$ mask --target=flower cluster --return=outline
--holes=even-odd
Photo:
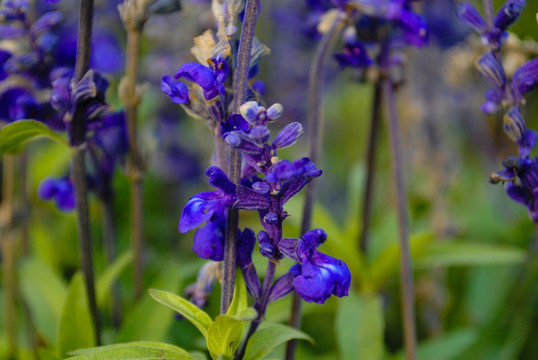
[[[536,180],[538,172],[537,158],[531,158],[530,152],[535,146],[538,140],[538,133],[527,128],[520,107],[524,102],[524,95],[534,89],[538,84],[538,58],[529,61],[516,70],[510,82],[507,77],[502,63],[501,50],[504,40],[507,36],[506,29],[518,19],[525,5],[525,0],[508,0],[499,10],[492,22],[493,26],[489,26],[479,13],[472,5],[465,3],[459,6],[459,16],[467,25],[481,35],[482,41],[490,50],[476,62],[477,69],[487,81],[491,87],[485,94],[486,100],[482,106],[482,111],[486,114],[492,115],[504,111],[504,129],[507,135],[518,146],[518,157],[512,156],[503,161],[504,169],[490,176],[490,183],[506,183],[506,191],[511,199],[526,206],[534,222],[538,223],[538,184]]]
[[[44,101],[40,93],[50,88],[49,76],[54,64],[54,55],[59,38],[56,32],[62,20],[62,15],[55,11],[46,13],[31,24],[27,18],[28,2],[24,0],[10,0],[4,2],[0,9],[0,40],[10,40],[12,45],[7,49],[0,49],[0,82],[2,86],[0,92],[0,117],[2,121],[9,122],[29,118],[44,122],[52,128],[59,130],[64,128],[63,122],[52,108],[48,101]]]
[[[284,256],[300,262],[272,285],[268,298],[261,301],[274,301],[294,290],[306,301],[322,303],[332,295],[346,296],[351,280],[349,270],[344,263],[315,250],[327,239],[325,233],[319,229],[308,232],[302,239],[283,239],[282,225],[288,214],[284,209],[285,203],[299,192],[308,183],[322,174],[308,158],[291,161],[279,159],[276,151],[293,145],[304,132],[301,123],[292,123],[286,126],[270,142],[271,134],[266,125],[280,117],[283,111],[281,104],[275,104],[267,109],[253,101],[241,105],[241,115],[233,115],[221,124],[222,137],[225,142],[242,153],[245,161],[241,184],[234,185],[218,167],[208,168],[209,183],[217,190],[198,194],[191,198],[183,210],[178,228],[183,233],[204,224],[194,235],[194,251],[203,258],[218,260],[223,259],[224,239],[224,228],[227,210],[232,208],[259,212],[260,223],[265,228],[256,235],[248,228],[238,233],[238,247],[237,264],[241,268],[250,294],[256,301],[260,301],[263,291],[251,258],[257,238],[261,254],[277,264]]]
[[[348,24],[343,33],[343,37],[345,45],[343,52],[335,55],[334,57],[341,67],[349,67],[361,69],[367,68],[374,63],[368,53],[376,54],[381,51],[380,47],[390,42],[393,48],[409,45],[417,47],[422,47],[428,44],[428,29],[425,19],[413,11],[411,1],[407,0],[336,0],[323,2],[306,2],[312,11],[307,20],[311,23],[315,20],[318,32],[327,32],[331,21],[338,16],[343,16]]]

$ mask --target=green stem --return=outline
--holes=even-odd
[[[323,36],[317,48],[310,68],[308,96],[308,116],[309,122],[308,131],[309,153],[310,158],[313,163],[318,163],[322,142],[323,116],[323,86],[327,65],[331,57],[334,47],[344,28],[345,18],[344,14],[340,14],[334,21],[330,28]],[[311,182],[306,186],[302,218],[301,231],[301,236],[310,230],[312,221],[313,209],[315,198],[315,182]],[[299,329],[301,320],[301,307],[302,301],[298,294],[294,292],[289,322],[290,326]],[[297,341],[293,339],[287,343],[285,360],[293,360],[295,356]]]
[[[409,241],[409,221],[408,206],[404,174],[404,166],[402,140],[396,101],[393,84],[390,80],[384,80],[383,89],[387,109],[388,129],[391,146],[393,175],[396,195],[396,201],[399,223],[400,247],[400,274],[402,303],[403,325],[406,355],[408,360],[412,360],[416,359],[416,333],[414,303],[414,288]]]

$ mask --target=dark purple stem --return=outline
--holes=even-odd
[[[368,234],[372,203],[374,185],[375,169],[375,161],[379,138],[379,133],[381,122],[380,120],[382,100],[382,81],[379,77],[374,86],[374,92],[372,106],[369,142],[368,142],[367,165],[367,174],[363,197],[362,222],[362,230],[359,242],[361,251],[366,255],[368,244]]]
[[[83,103],[77,106],[72,122],[70,134],[70,141],[72,148],[72,169],[75,192],[77,221],[81,252],[81,267],[84,274],[88,299],[90,310],[94,324],[96,341],[100,345],[100,325],[97,308],[95,290],[93,270],[92,247],[89,222],[86,177],[85,154],[85,138],[86,126],[84,116],[85,111]],[[79,10],[78,39],[75,75],[75,81],[79,82],[89,69],[93,14],[93,0],[81,0]]]
[[[317,163],[319,159],[322,143],[323,113],[323,88],[326,69],[335,45],[344,27],[345,21],[345,17],[339,15],[334,21],[330,28],[323,36],[317,48],[311,65],[309,77],[308,102],[308,114],[309,124],[308,129],[309,155],[312,162]],[[301,228],[301,236],[311,229],[313,209],[315,198],[315,182],[311,182],[306,186]],[[299,329],[301,320],[301,308],[302,300],[294,291],[289,322],[290,326]],[[297,342],[297,340],[290,340],[286,347],[286,360],[294,360]]]
[[[396,195],[396,199],[399,222],[400,248],[400,253],[401,257],[400,266],[401,293],[402,299],[403,327],[404,333],[406,356],[407,360],[412,360],[416,359],[416,334],[414,304],[414,289],[413,276],[409,243],[409,222],[408,207],[404,174],[404,166],[402,140],[396,101],[393,84],[390,80],[385,80],[383,86],[383,88],[387,110],[388,129],[391,147],[393,175]]]
[[[260,297],[254,306],[258,313],[258,317],[250,323],[249,329],[244,341],[241,346],[238,352],[236,353],[235,360],[242,360],[244,356],[248,342],[251,337],[255,332],[263,320],[265,316],[265,314],[268,303],[270,292],[275,274],[276,266],[273,261],[269,260],[262,288],[262,292]]]
[[[240,106],[245,102],[247,93],[248,79],[248,75],[250,63],[250,57],[257,20],[259,5],[259,0],[247,0],[238,51],[237,58],[237,63],[234,75],[233,104],[233,113],[238,115]],[[221,313],[225,313],[229,307],[233,298],[236,264],[236,247],[239,217],[239,213],[238,209],[228,209],[225,239],[224,267],[221,300]],[[235,184],[239,184],[241,173],[241,154],[230,147],[229,163],[228,165],[229,177]]]

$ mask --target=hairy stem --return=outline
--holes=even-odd
[[[106,256],[108,265],[112,264],[117,255],[116,244],[116,230],[114,212],[114,206],[113,195],[109,195],[102,199],[103,211],[103,222],[104,226],[103,231]],[[119,285],[116,280],[112,285],[112,318],[113,326],[117,329],[119,328],[121,321],[121,298]]]
[[[142,294],[143,288],[143,261],[142,257],[143,247],[143,188],[144,162],[138,147],[137,120],[137,113],[139,101],[136,91],[140,48],[140,38],[141,34],[139,29],[128,29],[127,36],[126,66],[125,85],[125,93],[123,97],[126,112],[129,146],[129,153],[127,167],[127,175],[129,179],[130,191],[130,230],[131,244],[134,256],[133,267],[134,291],[134,299],[139,299]]]
[[[250,325],[245,339],[235,357],[235,360],[242,360],[244,356],[248,342],[251,337],[255,332],[263,320],[264,319],[270,293],[271,288],[275,274],[276,269],[276,265],[273,261],[269,260],[262,288],[262,292],[260,297],[256,303],[255,307],[258,313],[257,319],[253,320]]]
[[[81,265],[85,278],[89,306],[94,324],[96,340],[100,345],[100,325],[96,301],[92,257],[92,243],[90,233],[87,191],[85,157],[85,139],[86,127],[84,115],[85,111],[84,104],[77,104],[76,110],[73,118],[70,130],[70,141],[72,148],[72,164],[73,180],[75,191],[77,224],[80,242],[81,258]],[[79,82],[89,69],[93,14],[93,0],[81,0],[79,10],[78,37],[75,73],[75,80]]]
[[[367,162],[367,169],[366,182],[363,197],[362,220],[362,230],[360,234],[359,245],[362,252],[366,255],[368,244],[368,234],[371,211],[374,186],[375,168],[375,163],[379,137],[381,108],[382,92],[382,82],[379,78],[374,85],[374,94],[372,102],[370,133],[368,145]]]
[[[345,18],[342,13],[335,19],[330,28],[323,36],[315,52],[313,60],[310,68],[309,81],[307,114],[309,123],[307,137],[309,145],[309,155],[312,162],[318,163],[322,143],[323,113],[323,86],[326,69],[335,45],[340,35],[344,28]],[[315,198],[315,182],[311,182],[306,186],[301,228],[301,236],[310,230],[312,221],[313,209]],[[298,329],[300,327],[301,315],[301,299],[294,291],[289,322],[290,326]],[[294,360],[297,343],[298,341],[292,340],[287,343],[285,360]]]
[[[401,133],[393,84],[389,80],[385,80],[383,86],[383,90],[387,109],[388,129],[391,147],[393,175],[396,195],[396,203],[399,221],[400,249],[401,260],[400,265],[401,294],[402,300],[403,327],[404,333],[406,356],[407,360],[414,360],[416,357],[416,336],[414,306],[414,289],[413,276],[409,243],[409,222],[408,207],[404,174],[404,168],[403,151]]]
[[[8,359],[16,359],[17,353],[17,340],[16,336],[17,332],[16,309],[16,294],[15,255],[13,229],[15,178],[15,158],[12,156],[3,156],[2,200],[0,208],[1,212],[1,244],[2,263],[3,285],[5,290],[4,301],[4,324],[7,335],[7,353]]]
[[[238,115],[240,106],[245,102],[247,93],[248,79],[248,74],[250,66],[250,57],[257,20],[259,5],[259,0],[247,0],[237,56],[237,63],[234,75],[233,102],[233,113]],[[221,313],[225,313],[229,307],[232,301],[236,266],[236,248],[239,214],[237,209],[228,209],[226,229],[223,279],[221,301]],[[235,184],[239,183],[241,175],[241,154],[237,151],[230,147],[228,170],[229,177]]]

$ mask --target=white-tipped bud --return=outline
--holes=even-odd
[[[284,110],[283,106],[279,103],[275,103],[267,109],[267,117],[272,120],[275,120],[282,116]]]
[[[260,111],[260,107],[257,102],[253,101],[249,101],[240,106],[240,112],[243,117],[244,118],[249,122],[255,122],[258,117],[259,111]]]

